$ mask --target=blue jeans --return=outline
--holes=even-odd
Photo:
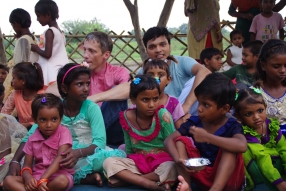
[[[123,100],[125,101],[113,101],[103,102],[102,107],[101,105],[101,110],[103,117],[106,130],[107,140],[107,145],[111,147],[118,147],[119,145],[124,143],[124,137],[123,133],[122,128],[119,122],[119,112],[122,111],[126,110],[128,108],[127,101],[128,100]]]

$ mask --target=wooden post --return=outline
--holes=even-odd
[[[5,64],[3,65],[7,65],[7,61],[5,52],[4,43],[2,32],[0,27],[0,63]]]

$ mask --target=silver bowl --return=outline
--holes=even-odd
[[[205,167],[206,166],[212,163],[207,159],[203,158],[189,158],[191,159],[187,159],[185,162],[185,166],[191,170],[203,170]]]

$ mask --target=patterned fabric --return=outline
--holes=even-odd
[[[279,172],[279,170],[274,167],[272,162],[272,158],[281,158],[283,165],[285,171],[286,169],[286,142],[285,138],[280,130],[279,123],[276,119],[271,119],[266,119],[267,130],[265,138],[263,137],[254,130],[247,126],[243,126],[244,133],[248,143],[248,149],[243,155],[247,178],[247,189],[251,189],[254,188],[255,184],[253,180],[249,174],[250,166],[253,161],[255,161],[260,171],[267,180],[271,183],[275,185],[282,182],[283,178]]]
[[[126,153],[129,154],[135,153],[148,154],[154,154],[159,153],[166,152],[163,142],[169,135],[175,131],[174,124],[172,118],[170,114],[166,109],[161,107],[162,108],[157,109],[156,114],[153,118],[152,123],[150,128],[144,131],[140,130],[136,127],[127,119],[126,112],[132,109],[130,109],[120,113],[120,124],[122,125],[126,147]]]
[[[267,118],[274,118],[279,120],[280,126],[285,125],[286,123],[286,91],[284,95],[277,99],[268,94],[268,92],[262,88],[261,89],[262,91],[262,95],[267,106],[266,112],[267,116]],[[286,129],[281,129],[282,132],[285,136],[286,132]]]
[[[168,99],[166,104],[165,107],[170,113],[171,114],[174,121],[175,122],[183,116],[184,116],[184,112],[182,107],[177,98],[176,98],[172,96],[168,96]]]

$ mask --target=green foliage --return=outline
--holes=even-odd
[[[179,26],[180,33],[185,34],[187,34],[188,27],[188,23],[183,23],[183,24]]]
[[[95,29],[99,31],[106,32],[110,31],[109,30],[106,26],[106,25],[102,23],[98,20],[95,18],[90,21],[82,20],[76,19],[78,20],[72,20],[64,21],[61,25],[62,28],[65,33],[69,33],[70,32],[73,34],[75,34],[78,30],[80,34],[81,33],[83,32],[87,34],[94,31]]]

